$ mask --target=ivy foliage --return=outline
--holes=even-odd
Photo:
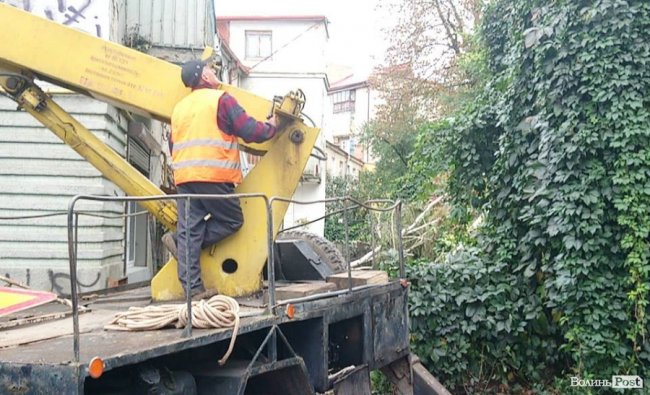
[[[449,191],[458,207],[480,207],[486,214],[476,250],[469,250],[442,264],[417,265],[410,269],[414,283],[411,310],[416,348],[432,369],[449,385],[476,391],[481,380],[499,381],[506,385],[554,382],[561,387],[570,376],[608,378],[615,374],[635,374],[650,378],[649,304],[650,266],[650,2],[642,0],[555,1],[551,0],[497,0],[487,7],[480,35],[484,44],[486,65],[491,76],[478,95],[458,116],[420,131],[410,169],[425,168],[430,162],[449,173]]]
[[[367,242],[368,229],[367,210],[357,208],[344,211],[345,207],[349,207],[356,204],[349,201],[336,201],[327,204],[326,210],[329,215],[325,218],[325,224],[324,235],[327,240],[340,243],[346,241],[346,234],[345,223],[347,220],[347,236],[348,240]],[[326,185],[326,196],[329,198],[349,196],[358,201],[363,202],[367,200],[363,188],[354,188],[359,185],[359,181],[351,177],[334,177],[328,175]],[[366,177],[363,173],[361,177]]]

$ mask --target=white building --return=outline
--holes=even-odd
[[[323,127],[327,113],[327,84],[325,50],[328,37],[327,19],[323,16],[296,15],[286,16],[217,15],[218,31],[225,51],[232,51],[245,72],[238,77],[238,86],[269,99],[299,89],[303,91],[307,99],[304,111],[308,125],[311,120],[322,132],[316,145],[324,151],[326,138]],[[325,165],[312,158],[307,166],[304,177],[293,198],[302,201],[319,200],[325,198],[325,175],[323,169]],[[309,205],[290,204],[285,220],[285,228],[321,217],[325,212],[325,205],[321,203]],[[324,220],[306,226],[305,229],[320,235],[324,233]]]
[[[365,164],[362,160],[355,156],[350,154],[345,150],[332,142],[327,141],[327,174],[332,177],[338,177],[358,179],[360,173],[364,168]]]
[[[328,110],[329,114],[326,126],[331,143],[344,151],[347,155],[363,162],[365,168],[372,167],[373,159],[368,149],[362,144],[361,139],[363,129],[374,117],[379,98],[376,92],[371,89],[368,83],[368,76],[355,74],[350,74],[332,83],[328,90],[329,102]],[[328,163],[327,173],[338,176],[339,163],[331,159]],[[340,153],[335,150],[330,150],[330,146],[328,146],[327,156],[337,156],[336,160],[340,160]],[[350,164],[352,173],[356,165]],[[332,165],[334,170],[330,171]]]

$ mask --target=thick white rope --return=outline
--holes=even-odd
[[[114,319],[104,328],[111,330],[136,331],[155,330],[171,326],[178,328],[184,328],[188,322],[187,303],[181,304],[154,305],[143,307],[130,307],[128,311],[117,313]],[[219,361],[220,366],[225,363],[232,352],[238,331],[240,318],[238,302],[233,298],[222,295],[215,295],[208,300],[192,301],[192,326],[200,329],[219,328],[234,328],[229,347],[225,354]]]

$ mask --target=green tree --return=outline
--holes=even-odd
[[[546,0],[523,1],[499,0],[487,7],[480,33],[490,76],[473,102],[454,118],[426,129],[418,137],[417,148],[439,167],[449,173],[448,190],[458,208],[476,207],[486,213],[476,250],[468,250],[440,265],[423,264],[413,267],[414,286],[412,312],[416,345],[437,373],[453,385],[464,385],[467,392],[495,392],[499,388],[479,385],[480,381],[501,383],[513,391],[516,382],[525,386],[555,383],[562,392],[569,392],[566,382],[571,375],[606,379],[614,374],[634,374],[649,377],[650,360],[648,289],[650,285],[650,101],[650,2],[638,0],[605,0],[561,2]],[[441,152],[445,161],[433,158]],[[411,165],[425,166],[425,161]]]

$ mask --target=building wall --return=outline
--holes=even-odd
[[[110,23],[108,40],[119,43],[124,43],[126,38],[127,30],[126,20],[127,16],[127,0],[111,0],[109,6],[109,15],[112,15],[112,23]]]
[[[260,96],[270,99],[277,95],[281,96],[293,90],[301,89],[306,97],[306,105],[303,112],[322,130],[316,145],[324,151],[326,139],[322,129],[325,119],[327,100],[325,49],[327,34],[323,20],[263,20],[234,20],[229,22],[229,46],[246,67],[251,68],[247,76],[239,79],[239,86]],[[245,48],[247,31],[272,31],[272,57],[263,61],[259,59],[247,59]],[[306,205],[290,204],[283,225],[289,227],[323,216],[325,212],[325,203]],[[320,171],[318,181],[306,176],[305,181],[300,183],[292,199],[301,201],[322,200],[325,196],[325,171]],[[324,234],[324,221],[320,221],[302,228],[320,235]],[[317,164],[320,169],[325,169],[326,163],[318,163],[313,157],[308,165],[308,172],[313,172]]]
[[[329,90],[328,107],[331,114],[330,122],[328,126],[332,131],[333,137],[344,136],[351,133],[356,134],[360,133],[367,122],[373,118],[376,112],[375,107],[377,103],[377,99],[372,91],[365,86],[363,87],[353,88],[356,92],[355,108],[354,111],[349,111],[334,113],[334,106],[333,99],[335,91]]]
[[[364,87],[356,89],[356,94],[355,107],[354,111],[334,112],[333,94],[330,90],[328,105],[328,107],[331,112],[330,122],[328,125],[332,132],[332,137],[339,137],[359,133],[369,118],[368,113],[368,89]]]
[[[123,8],[124,0],[69,0],[65,1],[57,0],[0,0],[0,3],[8,4],[24,10],[31,13],[57,22],[107,40],[115,40],[120,33],[112,29],[114,21],[120,18],[119,14]]]
[[[201,48],[214,45],[214,16],[212,0],[127,0],[127,13],[126,26],[128,26],[127,33],[139,35],[149,41],[154,45],[167,48]]]
[[[213,0],[126,0],[125,40],[126,44],[139,48],[151,55],[170,62],[179,64],[191,59],[200,57],[205,47],[215,47],[215,31]]]
[[[321,79],[325,71],[325,45],[327,34],[322,20],[264,20],[242,21],[236,20],[230,22],[230,46],[245,66],[252,67],[252,72],[295,73],[303,74],[308,73],[317,73]],[[273,55],[267,60],[247,58],[245,50],[246,38],[246,31],[272,31],[272,49]]]
[[[66,213],[71,199],[76,194],[123,195],[122,191],[105,178],[74,151],[41,125],[27,113],[16,111],[16,103],[0,96],[0,217],[31,216],[52,213]],[[66,214],[49,217],[0,222],[0,273],[19,280],[34,288],[63,292],[69,292],[69,270]],[[81,290],[105,288],[109,280],[122,278],[124,218],[102,218],[83,216],[80,219],[78,259],[78,273]],[[125,154],[127,121],[117,110],[107,104],[74,94],[58,94],[53,97],[60,105],[121,155]],[[79,205],[80,209],[102,212],[106,214],[119,215],[125,211],[122,203],[87,202]]]
[[[332,143],[327,143],[327,166],[326,171],[329,176],[334,177],[350,177],[354,179],[358,179],[359,173],[363,170],[364,162],[347,154],[344,150]]]
[[[5,98],[0,98],[0,206],[0,216],[12,217],[65,211],[72,196],[79,194],[122,196],[123,192],[50,132],[24,112],[15,111],[17,105]],[[151,233],[146,225],[134,233],[129,231],[124,217],[125,207],[124,203],[82,203],[80,207],[112,214],[117,218],[80,217],[78,264],[79,285],[83,291],[106,288],[110,280],[118,280],[128,276],[130,281],[149,279],[153,272],[154,256],[158,261],[164,257],[153,249],[161,247],[156,235]],[[69,292],[69,278],[66,216],[55,216],[22,220],[0,221],[0,273],[6,274],[35,288],[63,292]],[[124,43],[128,41],[127,9],[135,4],[142,6],[145,0],[94,0],[40,1],[0,0],[0,1],[102,38]],[[78,120],[122,156],[126,158],[129,139],[142,140],[136,136],[129,137],[127,131],[130,121],[123,112],[105,103],[83,96],[70,93],[49,84],[38,83],[53,92],[57,101]],[[151,151],[147,169],[143,169],[157,186],[162,182],[160,150],[167,144],[164,140],[165,125],[157,121],[141,120],[147,125],[146,152]],[[126,253],[131,243],[148,247],[136,257],[134,266],[126,265]],[[190,3],[174,2],[190,6],[198,4],[196,0]],[[210,0],[200,1],[205,6],[213,4]],[[157,7],[167,6],[162,2],[155,2]],[[137,24],[132,17],[128,22]],[[210,24],[213,18],[205,18]]]
[[[379,102],[378,94],[365,85],[363,86],[342,88],[338,89],[330,89],[327,106],[328,111],[326,128],[332,142],[344,142],[339,144],[341,148],[367,163],[374,162],[369,150],[361,145],[360,138],[363,133],[363,129],[374,117],[376,113],[376,107]],[[353,88],[356,92],[356,97],[354,111],[334,112],[334,93],[341,91],[348,90]],[[352,144],[353,148],[350,152],[350,139],[352,139]]]

